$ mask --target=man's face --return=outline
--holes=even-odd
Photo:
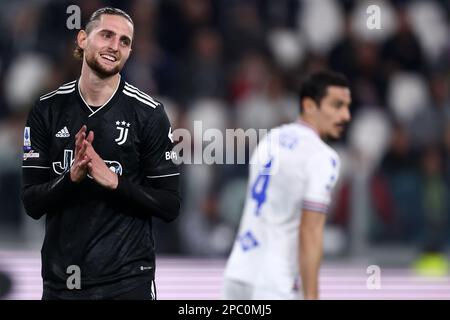
[[[128,20],[120,16],[103,14],[95,24],[93,28],[87,36],[79,40],[79,45],[84,51],[84,58],[91,69],[93,70],[102,78],[113,76],[121,71],[131,52],[131,45],[133,34],[133,26]]]
[[[351,96],[350,91],[347,87],[333,86],[329,86],[327,89],[327,94],[321,99],[320,106],[316,111],[316,119],[320,135],[326,137],[339,138],[342,134],[345,128],[345,125],[350,121],[351,117],[349,107],[351,103]]]

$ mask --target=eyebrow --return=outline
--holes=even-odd
[[[347,104],[347,101],[344,100],[339,98],[336,98],[333,102],[334,104],[341,105],[351,105],[351,101],[352,103],[351,99]]]

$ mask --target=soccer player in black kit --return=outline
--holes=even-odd
[[[42,248],[43,299],[155,299],[156,290],[154,285],[155,267],[154,243],[152,233],[152,218],[156,217],[168,222],[178,217],[180,207],[179,184],[179,171],[173,160],[178,156],[173,151],[172,130],[162,104],[122,79],[119,73],[130,55],[134,30],[132,19],[123,11],[113,8],[102,8],[93,13],[85,29],[77,34],[77,51],[82,59],[81,75],[79,79],[63,85],[54,91],[42,96],[29,113],[24,133],[23,182],[23,200],[27,214],[36,220],[46,215],[45,239]],[[73,277],[78,270],[80,280],[78,284]]]

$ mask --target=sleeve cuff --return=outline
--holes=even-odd
[[[117,187],[114,191],[114,193],[119,195],[120,196],[126,196],[128,192],[126,191],[130,190],[130,183],[128,180],[128,179],[121,175],[118,175],[118,182]]]
[[[317,201],[303,200],[302,205],[302,209],[305,210],[323,213],[327,213],[328,211],[329,205],[326,203]]]

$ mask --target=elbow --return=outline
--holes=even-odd
[[[168,192],[166,191],[163,198],[159,202],[157,206],[159,212],[159,216],[164,222],[168,223],[173,221],[179,216],[180,212],[181,202],[181,198],[179,194],[172,191]]]
[[[38,220],[45,214],[40,212],[34,211],[30,211],[30,210],[25,208],[25,210],[28,216],[35,220]]]
[[[167,223],[169,223],[175,220],[178,215],[172,214],[174,213],[169,213],[162,217],[162,220]]]
[[[29,190],[25,187],[22,191],[22,201],[24,208],[25,211],[28,216],[35,220],[39,220],[45,213],[40,210],[37,205],[34,204],[29,193]]]
[[[25,201],[23,201],[26,214],[30,217],[35,220],[39,220],[45,213],[33,207],[35,207]]]
[[[179,198],[176,202],[175,200],[174,203],[169,210],[167,210],[165,215],[164,216],[163,221],[167,223],[174,221],[179,215],[180,214],[180,210],[181,204]]]
[[[27,204],[24,200],[24,207],[26,214],[30,217],[35,220],[38,220],[46,213],[30,204]]]
[[[315,230],[304,228],[303,227],[300,231],[300,245],[303,250],[307,250],[311,247],[315,247],[318,242],[320,242],[320,237],[321,235]]]
[[[300,233],[300,249],[301,255],[309,255],[322,249],[323,243],[323,231],[319,228],[301,228]]]

